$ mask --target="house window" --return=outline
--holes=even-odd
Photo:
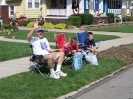
[[[28,0],[28,8],[32,8],[32,0]]]
[[[11,3],[13,4],[9,4],[9,17],[10,17],[14,16],[15,12],[15,4]]]
[[[14,6],[10,6],[10,15],[14,15]]]
[[[35,8],[39,8],[39,0],[35,0]]]
[[[40,6],[40,0],[27,0],[27,5],[28,3],[27,8],[29,9],[33,9],[41,7]]]

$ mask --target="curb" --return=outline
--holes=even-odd
[[[77,94],[77,93],[82,91],[97,83],[110,77],[128,68],[132,66],[133,66],[133,62],[132,64],[125,66],[115,71],[111,74],[104,77],[100,79],[95,81],[95,82],[90,83],[89,85],[85,85],[85,86],[81,88],[76,91],[71,92],[65,95],[61,96],[55,99],[65,99],[69,98],[74,95]]]

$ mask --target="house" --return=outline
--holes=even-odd
[[[37,18],[40,16],[41,16],[46,19],[66,19],[72,14],[82,13],[86,12],[90,12],[91,14],[102,13],[112,13],[121,15],[125,16],[127,15],[131,15],[132,10],[133,0],[0,0],[1,1],[0,3],[1,7],[5,10],[0,9],[0,13],[6,13],[6,17],[7,16],[11,17],[15,15],[17,19],[18,18],[22,15],[23,16],[25,16],[29,18]],[[3,16],[2,14],[1,17]],[[6,7],[6,11],[5,9]],[[2,12],[3,11],[5,12]]]
[[[26,15],[27,17],[36,18],[41,15],[41,16],[45,17],[44,18],[49,16],[50,17],[54,16],[63,17],[67,17],[72,14],[75,13],[84,13],[84,0],[5,0],[1,0],[6,3],[3,5],[7,4],[9,7],[9,17],[14,15],[15,13],[17,18],[21,16],[19,15]],[[75,6],[77,5],[78,9],[78,11],[74,11],[72,10],[72,6],[74,6],[73,2],[74,3],[76,1]]]
[[[112,13],[120,15],[125,16],[129,15],[130,17],[132,10],[133,12],[133,0],[89,0],[89,12],[92,14],[94,14],[95,11],[93,10],[95,10],[100,13]]]

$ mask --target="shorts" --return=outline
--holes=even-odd
[[[52,52],[54,53],[50,53],[43,56],[46,61],[47,59],[47,55],[52,55],[53,56],[53,60],[57,59],[56,58],[56,56],[58,52]]]

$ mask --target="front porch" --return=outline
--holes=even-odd
[[[97,12],[98,13],[113,13],[119,15],[128,16],[126,15],[130,16],[133,8],[133,0],[90,0],[89,3],[90,4],[89,7],[89,12],[92,14],[97,14],[93,11],[96,10]]]
[[[46,9],[47,15],[46,17],[50,17],[54,16],[61,17],[67,17],[71,15],[71,14],[75,14],[73,12],[73,8],[74,10],[76,5],[76,7],[79,9],[79,13],[84,13],[84,0],[53,0],[49,1],[51,0],[46,0],[46,5],[47,11]],[[75,6],[73,5],[75,4]]]
[[[66,9],[47,9],[47,16],[64,16],[65,18],[66,15],[66,11],[67,13]]]

